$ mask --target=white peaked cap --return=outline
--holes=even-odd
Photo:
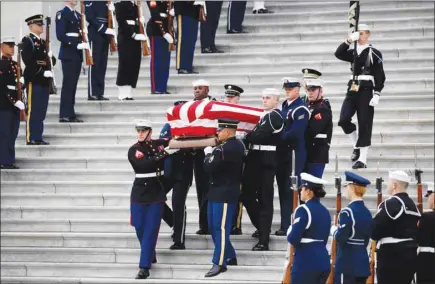
[[[306,85],[306,86],[311,87],[322,87],[323,85],[323,80],[321,79],[304,79],[304,81]]]
[[[427,182],[427,191],[430,192],[434,192],[434,182]]]
[[[135,121],[135,127],[138,128],[152,128],[152,122],[149,120],[144,120],[140,119]]]
[[[5,37],[1,37],[1,43],[15,43],[15,37],[11,36],[3,36]]]
[[[307,182],[314,184],[323,185],[327,184],[327,181],[324,180],[307,173],[304,173],[304,172],[300,174],[300,177],[304,184],[304,181]]]
[[[203,79],[199,79],[192,82],[193,87],[200,86],[207,86],[207,87],[209,86],[209,82]]]
[[[366,24],[359,24],[358,27],[358,31],[370,31],[370,27]]]
[[[389,179],[400,181],[408,183],[410,182],[410,178],[408,174],[406,172],[402,171],[390,171],[389,174]]]
[[[279,90],[278,90],[274,88],[267,88],[262,90],[262,95],[269,95],[280,96],[280,94]]]

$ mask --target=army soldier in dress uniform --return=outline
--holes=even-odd
[[[371,238],[377,242],[377,267],[376,271],[378,284],[385,284],[396,283],[399,284],[410,284],[416,271],[417,253],[417,237],[418,229],[417,224],[420,218],[420,214],[415,204],[406,192],[410,179],[408,175],[402,171],[394,171],[389,173],[389,180],[386,194],[393,195],[380,204],[377,212],[374,218],[372,234]]]
[[[339,59],[345,61],[350,62],[353,70],[355,70],[356,78],[356,83],[353,84],[353,75],[348,84],[348,90],[341,109],[339,124],[345,133],[349,135],[354,147],[351,159],[354,162],[353,169],[366,168],[368,148],[371,144],[372,129],[374,112],[374,108],[379,102],[380,94],[384,86],[385,78],[382,55],[379,51],[368,44],[370,33],[369,26],[362,24],[358,26],[358,32],[352,33],[350,37],[336,49],[335,56]],[[358,40],[356,62],[354,62],[354,50],[349,49],[351,43]],[[358,119],[358,133],[356,126],[351,121],[356,111]]]
[[[15,143],[19,130],[20,118],[19,111],[25,109],[24,103],[18,99],[16,87],[17,81],[16,71],[17,69],[17,63],[11,58],[14,54],[15,38],[11,37],[1,37],[1,54],[2,54],[0,62],[0,169],[18,169],[19,167],[15,165]],[[23,79],[21,83],[25,83]]]
[[[295,153],[295,170],[297,177],[302,172],[306,162],[306,157],[305,134],[310,117],[310,113],[304,102],[300,97],[300,80],[292,78],[284,78],[283,87],[285,91],[285,96],[286,100],[282,103],[282,116],[285,122],[285,128],[281,134],[281,140],[277,148],[278,154],[277,180],[280,204],[281,212],[281,223],[280,228],[275,234],[279,236],[285,236],[290,223],[290,216],[292,211],[293,195],[290,190],[289,177],[293,169],[291,168],[292,154],[293,148]]]
[[[77,86],[80,75],[83,59],[83,50],[90,48],[88,43],[83,43],[81,36],[81,15],[74,9],[78,2],[75,0],[65,1],[65,7],[56,13],[56,34],[57,38],[61,43],[58,57],[62,64],[62,69],[63,77],[60,104],[59,122],[84,122],[77,118],[74,109]]]
[[[169,155],[177,151],[166,147],[169,141],[165,139],[155,140],[151,140],[152,130],[151,121],[137,121],[136,128],[138,135],[138,142],[129,148],[128,155],[129,161],[135,172],[135,178],[130,197],[131,225],[135,227],[136,233],[141,246],[140,260],[139,265],[140,271],[135,279],[145,279],[149,277],[149,271],[152,262],[155,257],[155,249],[166,196],[162,178],[164,165],[164,158]]]
[[[25,20],[29,27],[31,33],[23,38],[21,48],[22,59],[25,64],[24,76],[27,87],[27,110],[26,145],[48,145],[49,143],[43,140],[44,121],[46,116],[49,99],[49,88],[50,80],[53,76],[52,70],[49,67],[48,61],[53,60],[54,65],[56,61],[51,53],[48,55],[45,45],[45,40],[40,37],[43,32],[43,15],[39,14],[30,17]]]
[[[306,173],[301,173],[301,200],[306,203],[297,207],[294,214],[294,221],[287,231],[287,239],[290,244],[294,246],[294,260],[291,275],[291,284],[325,284],[330,271],[330,259],[326,247],[330,233],[331,219],[328,209],[319,200],[327,194],[324,189],[325,181]]]
[[[105,85],[105,79],[107,67],[109,49],[110,37],[115,36],[115,31],[108,27],[108,11],[116,11],[112,2],[109,7],[106,1],[84,1],[86,18],[89,23],[88,29],[89,33],[89,39],[92,52],[92,56],[94,63],[88,70],[88,100],[108,100],[108,98],[104,97]]]
[[[228,5],[227,26],[227,34],[232,34],[247,33],[243,28],[242,24],[244,20],[245,13],[247,1],[229,1]]]
[[[216,32],[219,24],[219,21],[223,3],[223,1],[205,1],[207,13],[206,21],[201,23],[200,27],[200,31],[201,49],[202,53],[223,53],[223,51],[217,49],[215,43]]]
[[[213,258],[213,266],[204,277],[213,277],[227,270],[226,265],[237,265],[237,260],[235,251],[230,241],[230,235],[233,218],[240,193],[240,186],[242,178],[243,165],[243,161],[245,153],[245,147],[242,141],[236,139],[235,135],[237,128],[238,121],[226,119],[218,119],[218,139],[220,144],[214,148],[209,146],[204,149],[205,156],[204,163],[205,170],[210,176],[210,187],[208,197],[208,210],[207,214],[209,227],[215,247]]]
[[[319,78],[321,74],[319,71],[311,69],[304,69],[304,84],[306,89],[308,101],[307,102],[307,106],[311,114],[305,134],[305,139],[307,154],[306,172],[319,178],[322,178],[325,166],[329,161],[329,150],[332,137],[333,128],[332,113],[329,100],[322,97],[323,91],[322,87],[323,83]]]
[[[372,216],[369,210],[364,204],[363,197],[366,191],[366,187],[370,184],[370,181],[352,172],[346,171],[345,174],[347,189],[344,196],[350,201],[347,207],[343,208],[338,215],[338,227],[334,226],[331,229],[331,233],[337,242],[337,257],[335,269],[334,283],[339,284],[344,283],[361,284],[365,284],[367,279],[370,274],[369,259],[367,248],[371,236]]]
[[[417,277],[417,283],[422,284],[426,284],[435,283],[435,217],[434,182],[428,184],[428,188],[427,193],[424,197],[428,197],[428,206],[430,211],[423,213],[420,220],[418,224],[418,228],[417,239],[419,247],[418,248]]]
[[[242,199],[252,223],[258,231],[253,236],[259,235],[259,241],[253,248],[254,251],[262,251],[269,250],[269,236],[271,228],[273,216],[274,184],[274,179],[276,171],[276,146],[280,139],[280,134],[284,127],[284,123],[280,112],[277,108],[279,101],[279,91],[275,89],[269,88],[263,90],[263,100],[264,114],[254,129],[246,135],[244,141],[249,150],[245,163],[242,187]]]
[[[142,53],[141,42],[147,39],[146,35],[139,33],[139,25],[144,25],[144,19],[139,17],[138,8],[135,1],[120,1],[115,4],[115,12],[118,25],[118,71],[116,83],[118,87],[118,100],[134,100],[131,94],[132,88],[136,88],[141,64]]]

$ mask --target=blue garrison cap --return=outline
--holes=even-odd
[[[346,185],[347,184],[353,184],[361,186],[366,186],[372,183],[367,179],[353,172],[347,171],[345,171]]]
[[[230,119],[222,118],[223,119],[218,119],[218,128],[217,130],[219,131],[225,128],[236,129],[238,129],[237,128],[239,121],[234,120]]]

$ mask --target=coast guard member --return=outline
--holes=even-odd
[[[259,236],[259,240],[252,250],[257,251],[264,251],[269,250],[270,231],[273,217],[274,179],[276,171],[276,146],[279,142],[280,138],[280,134],[284,127],[284,123],[280,112],[278,108],[280,92],[276,89],[268,88],[263,90],[263,103],[264,111],[263,116],[253,130],[246,135],[244,141],[249,150],[245,162],[242,187],[242,199],[252,223],[258,231],[254,233],[253,237]]]
[[[337,243],[337,256],[335,268],[335,274],[334,279],[336,284],[346,283],[355,284],[365,284],[367,278],[370,274],[369,259],[367,248],[371,236],[372,216],[370,212],[364,203],[363,198],[370,181],[354,173],[346,171],[345,174],[347,188],[345,196],[350,202],[347,207],[343,208],[340,212],[338,218],[338,227],[334,226],[330,230]]]
[[[301,200],[306,203],[296,207],[293,224],[288,228],[287,237],[288,242],[294,246],[294,260],[291,275],[291,284],[325,284],[330,271],[330,260],[328,252],[326,248],[329,236],[331,224],[331,219],[328,209],[321,204],[320,199],[326,195],[324,188],[326,181],[305,173],[301,173]]]
[[[374,111],[374,107],[378,105],[381,92],[384,86],[385,78],[382,55],[378,50],[368,43],[370,35],[370,30],[367,25],[359,24],[357,32],[352,33],[348,39],[337,48],[335,55],[338,59],[351,63],[351,69],[356,70],[357,80],[356,84],[352,84],[353,75],[348,83],[348,90],[342,105],[340,116],[339,123],[345,133],[349,135],[354,147],[351,159],[354,162],[353,169],[366,168],[366,164],[368,149],[371,144],[372,131]],[[354,62],[354,49],[349,49],[351,42],[358,41],[356,53],[357,53],[356,62]],[[358,119],[358,132],[355,124],[350,122],[356,111]]]
[[[237,260],[235,251],[230,241],[230,235],[233,218],[240,193],[240,186],[242,178],[243,162],[245,151],[245,147],[242,141],[236,139],[235,135],[237,128],[238,121],[227,119],[218,119],[218,139],[220,144],[214,148],[209,146],[204,149],[205,156],[204,163],[204,169],[210,176],[210,187],[208,197],[208,210],[207,214],[210,233],[211,233],[215,247],[213,258],[213,266],[204,277],[213,277],[227,270],[226,265],[237,265]]]
[[[49,143],[43,140],[44,121],[46,116],[49,99],[49,89],[50,79],[54,76],[47,63],[49,60],[53,60],[53,66],[56,61],[50,52],[48,55],[45,45],[45,40],[40,37],[43,32],[43,15],[39,14],[30,17],[25,20],[29,26],[30,34],[25,36],[22,40],[21,51],[22,59],[25,64],[24,76],[27,87],[27,99],[28,109],[27,114],[26,145],[48,145]]]
[[[319,71],[311,69],[304,69],[304,83],[307,94],[307,106],[311,114],[305,134],[305,139],[307,154],[306,172],[319,178],[322,178],[325,166],[329,161],[329,152],[333,129],[332,113],[330,104],[328,99],[323,98],[322,80],[318,78],[322,75]]]
[[[205,4],[206,4],[207,16],[205,22],[201,22],[200,29],[200,33],[201,47],[202,53],[223,53],[223,51],[217,49],[215,43],[216,32],[219,24],[219,21],[223,3],[223,1],[206,1]]]
[[[19,169],[19,167],[15,165],[15,143],[19,130],[20,118],[19,111],[25,109],[24,103],[18,99],[16,87],[17,81],[16,73],[17,63],[11,58],[14,54],[15,38],[11,37],[1,37],[1,52],[2,54],[0,62],[0,169]],[[21,83],[25,83],[23,79]]]
[[[386,194],[393,195],[380,204],[374,219],[371,239],[377,240],[377,267],[376,271],[378,284],[385,284],[395,283],[399,284],[410,284],[416,271],[417,255],[417,237],[418,229],[417,224],[420,218],[420,214],[415,204],[406,192],[410,179],[408,175],[402,171],[393,171],[389,173],[389,180]]]
[[[242,24],[244,20],[245,13],[247,1],[229,1],[228,5],[227,24],[227,34],[233,34],[248,33],[243,29]]]
[[[283,87],[285,90],[285,96],[286,100],[282,103],[282,114],[285,124],[285,128],[281,133],[281,140],[278,146],[278,155],[277,180],[281,212],[281,224],[280,228],[275,234],[279,236],[284,236],[290,224],[290,216],[292,211],[293,195],[289,189],[290,185],[289,176],[293,169],[291,168],[292,154],[292,149],[294,149],[295,155],[295,172],[298,177],[302,171],[305,165],[307,156],[305,142],[305,134],[310,117],[310,113],[304,102],[300,97],[300,84],[299,80],[291,78],[284,78]],[[298,178],[298,184],[300,183],[300,179]]]
[[[115,11],[115,7],[112,2],[108,6],[107,1],[84,1],[86,18],[89,23],[88,29],[89,33],[89,38],[94,64],[88,67],[88,100],[110,100],[104,96],[105,86],[105,80],[108,58],[110,39],[110,37],[115,36],[115,31],[108,27],[108,15],[109,11]]]
[[[128,155],[129,161],[135,172],[135,178],[130,197],[131,225],[135,227],[137,237],[141,245],[141,249],[139,266],[140,270],[135,279],[146,279],[150,275],[149,271],[152,262],[155,257],[155,248],[163,212],[166,196],[162,177],[165,157],[178,151],[167,148],[168,140],[164,139],[156,140],[151,140],[152,132],[152,126],[150,121],[142,120],[137,122],[136,127],[138,135],[138,142],[129,148]]]
[[[82,42],[81,33],[81,15],[74,9],[78,2],[75,0],[64,1],[66,6],[56,14],[56,34],[57,38],[61,43],[58,57],[62,64],[62,69],[63,77],[60,103],[59,122],[84,122],[77,118],[74,109],[77,86],[80,75],[83,59],[83,49],[90,49],[89,44]]]
[[[419,247],[418,248],[417,280],[416,284],[417,283],[424,284],[435,283],[435,269],[434,271],[435,263],[435,204],[434,184],[433,182],[428,185],[427,193],[424,197],[428,197],[428,206],[431,211],[426,212],[422,214],[421,218],[418,224],[418,231],[417,238]]]

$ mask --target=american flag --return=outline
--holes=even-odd
[[[234,119],[240,121],[238,131],[250,131],[255,126],[262,116],[263,109],[228,103],[207,100],[190,101],[173,107],[167,110],[167,119],[171,126],[171,134],[174,136],[196,137],[216,135],[217,119],[222,118]]]

